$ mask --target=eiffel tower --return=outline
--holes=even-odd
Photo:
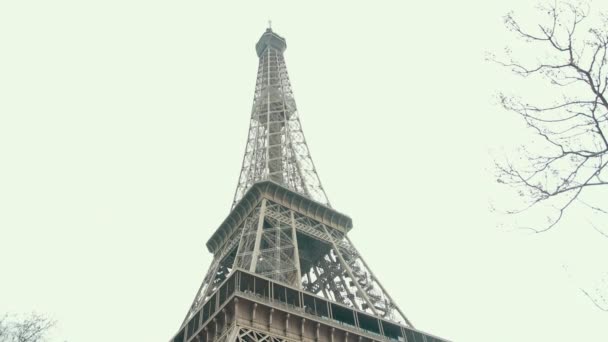
[[[350,218],[332,208],[317,173],[303,134],[283,55],[287,42],[268,27],[256,45],[259,64],[247,143],[231,211],[205,245],[214,257],[211,265],[178,332],[169,342],[283,342],[294,341],[327,342],[370,342],[390,340],[408,342],[443,342],[447,340],[416,330],[377,278],[347,235],[353,226]]]

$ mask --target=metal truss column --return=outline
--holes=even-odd
[[[294,254],[295,264],[297,272],[297,278],[298,280],[296,284],[298,288],[302,288],[302,277],[300,263],[299,250],[297,237],[297,233],[294,215],[294,211],[290,211],[291,225],[292,238],[292,242],[294,247]]]
[[[334,250],[340,261],[340,262],[357,288],[364,298],[369,305],[370,308],[375,315],[379,315],[375,308],[372,301],[369,298],[367,294],[361,287],[357,281],[350,268],[343,258],[333,238],[325,226],[323,226],[328,238],[332,245]]]
[[[252,272],[255,272],[260,252],[260,247],[261,239],[263,231],[263,226],[267,200],[265,198],[262,200],[261,209],[259,215],[257,230],[255,241],[254,249],[253,250],[250,268],[249,270]]]

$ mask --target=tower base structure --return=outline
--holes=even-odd
[[[236,267],[202,306],[169,342],[296,342],[300,341],[313,342],[375,342],[385,341],[418,342],[447,342],[445,340],[403,325],[376,317],[352,308],[277,282],[270,279]]]

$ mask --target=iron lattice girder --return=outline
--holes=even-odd
[[[322,186],[304,137],[283,54],[286,48],[286,40],[269,30],[262,37],[256,46],[259,59],[259,64],[247,142],[241,170],[234,198],[233,205],[234,207],[252,185],[259,181],[272,180],[288,188],[311,198],[329,207],[329,201]]]
[[[223,281],[229,271],[235,268],[245,269],[322,296],[336,302],[385,318],[411,325],[378,281],[346,235],[353,228],[350,218],[271,181],[263,181],[252,186],[207,244],[214,255],[214,260],[185,320],[197,311],[210,294],[217,290],[217,285]]]
[[[345,233],[352,229],[352,222],[351,218],[333,209],[272,181],[267,180],[253,184],[238,203],[234,207],[227,217],[214,233],[208,241],[206,245],[209,251],[215,254],[225,243],[239,227],[253,207],[259,204],[262,199],[266,198],[274,202],[282,205],[300,214],[315,220],[332,228]]]

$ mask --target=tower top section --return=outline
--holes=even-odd
[[[252,185],[258,182],[269,180],[307,197],[330,208],[329,201],[322,186],[310,154],[302,129],[283,54],[287,46],[285,39],[274,32],[269,26],[255,45],[259,63],[247,142],[240,175],[233,203],[233,208]]]
[[[284,38],[273,32],[271,28],[269,27],[260,38],[256,46],[256,50],[258,57],[261,57],[268,47],[278,50],[279,53],[283,53],[286,49],[287,45],[286,46],[286,41]]]

